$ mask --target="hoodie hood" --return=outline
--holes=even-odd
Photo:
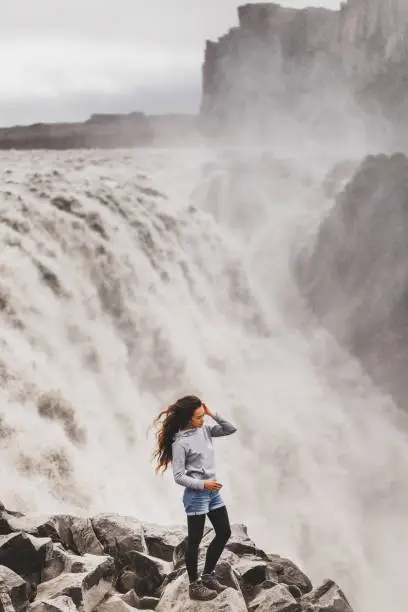
[[[202,428],[190,428],[192,429],[182,430],[181,430],[175,434],[173,439],[175,440],[193,435]]]

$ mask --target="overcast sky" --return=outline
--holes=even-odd
[[[205,39],[216,39],[237,23],[237,6],[247,2],[230,0],[0,0],[0,125],[25,124],[41,121],[84,120],[93,112],[128,112],[139,109],[149,113],[176,112],[196,112],[199,107],[201,91],[201,69]],[[339,0],[318,0],[306,2],[299,0],[283,0],[281,4],[297,7],[316,5],[338,8]]]

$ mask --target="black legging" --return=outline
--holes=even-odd
[[[227,510],[225,506],[209,511],[208,516],[215,530],[215,536],[209,545],[206,556],[205,566],[203,573],[211,573],[215,568],[217,562],[227,542],[231,535],[231,530]],[[186,566],[190,582],[196,581],[198,577],[198,560],[199,546],[203,536],[206,514],[187,516],[188,528],[188,537],[185,558]]]

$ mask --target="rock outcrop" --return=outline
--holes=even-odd
[[[323,125],[335,131],[334,117],[340,120],[362,108],[377,120],[385,114],[391,121],[405,123],[408,106],[407,66],[408,62],[408,4],[403,0],[348,0],[337,10],[314,7],[298,9],[283,7],[275,3],[249,4],[239,7],[239,26],[233,28],[216,42],[207,41],[203,70],[203,93],[201,113],[202,123],[207,130],[215,134],[230,128],[237,131],[240,126],[258,126],[264,131],[269,124],[272,130],[277,130],[285,119],[297,118],[300,124],[308,123],[317,127]]]
[[[404,154],[368,156],[355,171],[351,178],[336,196],[335,203],[321,224],[311,253],[300,257],[298,268],[299,282],[313,310],[340,342],[359,358],[373,379],[394,397],[398,404],[408,410],[408,384],[407,379],[408,359],[408,159]],[[351,169],[343,166],[344,172],[349,173]],[[337,190],[330,180],[330,189]],[[341,182],[341,172],[337,179]]]
[[[186,531],[184,526],[162,526],[140,522],[136,518],[112,514],[102,514],[87,518],[64,515],[26,515],[8,510],[0,503],[0,610],[7,612],[93,612],[131,612],[134,608],[160,612],[194,611],[255,612],[353,612],[339,586],[329,579],[314,590],[308,577],[289,559],[266,553],[251,540],[244,525],[232,525],[232,535],[216,568],[217,577],[229,587],[210,602],[195,602],[188,598],[188,579],[184,562]],[[213,536],[213,529],[208,529],[202,541],[199,567],[202,571],[206,550]]]

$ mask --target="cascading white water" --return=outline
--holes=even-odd
[[[397,612],[406,611],[405,574],[408,452],[407,433],[395,424],[395,407],[370,382],[360,369],[310,317],[296,288],[291,270],[292,255],[308,242],[327,205],[318,186],[324,169],[280,161],[260,152],[168,151],[143,150],[132,152],[9,153],[0,160],[0,306],[1,328],[0,498],[8,507],[28,512],[71,511],[82,515],[111,510],[166,524],[185,522],[180,490],[170,475],[156,476],[151,461],[155,436],[145,434],[156,413],[182,394],[194,393],[239,426],[236,435],[216,442],[218,474],[232,522],[245,522],[253,539],[265,550],[293,558],[316,583],[328,576],[338,581],[358,611],[382,612],[390,607]]]

